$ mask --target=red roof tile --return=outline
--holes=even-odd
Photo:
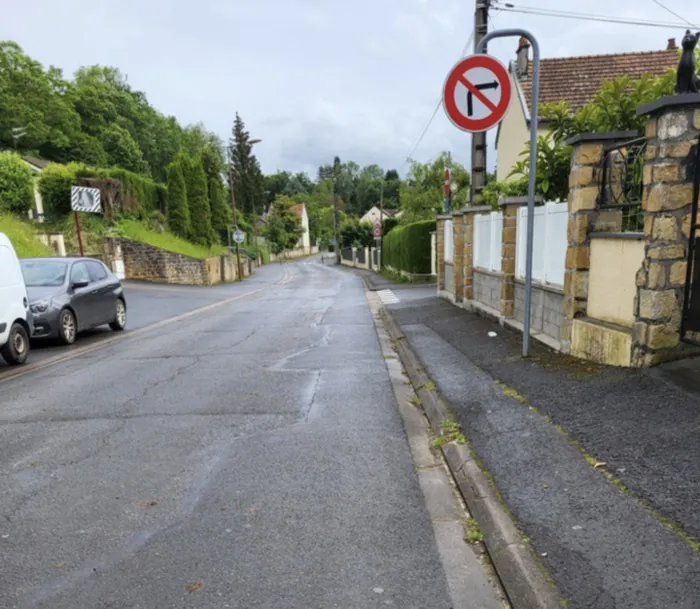
[[[679,57],[677,49],[658,51],[544,59],[540,63],[540,104],[567,101],[574,112],[588,103],[602,86],[603,82],[625,74],[634,79],[640,78],[643,74],[660,75],[677,66]],[[531,104],[531,86],[532,62],[529,61],[528,76],[519,78],[519,82],[524,94],[529,111]]]

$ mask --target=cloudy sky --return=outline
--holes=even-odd
[[[472,32],[474,0],[63,0],[1,0],[0,38],[17,41],[28,54],[45,64],[53,64],[70,74],[83,64],[102,64],[120,67],[135,88],[145,91],[152,105],[186,123],[203,122],[205,126],[227,139],[234,112],[239,111],[252,135],[264,140],[256,149],[265,172],[281,169],[315,171],[319,164],[330,162],[335,154],[362,164],[378,163],[387,168],[401,166],[438,101],[445,78]],[[544,57],[663,49],[669,37],[682,38],[683,29],[628,26],[500,12],[493,8],[491,28],[526,27],[538,37]],[[674,22],[679,21],[652,0],[590,0],[577,4],[555,0],[509,0],[513,5],[584,11],[590,14]],[[469,136],[454,129],[440,110],[413,157],[423,162],[448,149],[458,161],[468,164]],[[687,0],[659,0],[694,23],[700,24],[700,3]],[[506,62],[514,56],[516,40],[493,43],[489,51]]]

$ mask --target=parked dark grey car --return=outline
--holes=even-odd
[[[57,338],[66,344],[72,344],[76,339],[77,333],[106,324],[116,331],[124,330],[126,326],[126,301],[123,288],[118,278],[99,260],[87,258],[29,258],[20,260],[34,323],[34,338]]]

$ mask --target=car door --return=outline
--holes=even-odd
[[[77,318],[78,330],[84,330],[93,326],[98,316],[95,311],[97,299],[97,292],[91,282],[88,267],[84,261],[73,262],[70,274],[70,286],[69,286],[71,297],[70,302]]]
[[[95,297],[93,325],[100,325],[108,323],[114,320],[116,307],[114,292],[114,286],[110,280],[106,268],[98,261],[92,260],[85,261],[90,275],[91,285]]]

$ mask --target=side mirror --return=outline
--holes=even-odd
[[[88,286],[89,285],[89,281],[76,281],[72,283],[72,288],[75,289],[84,288]]]

